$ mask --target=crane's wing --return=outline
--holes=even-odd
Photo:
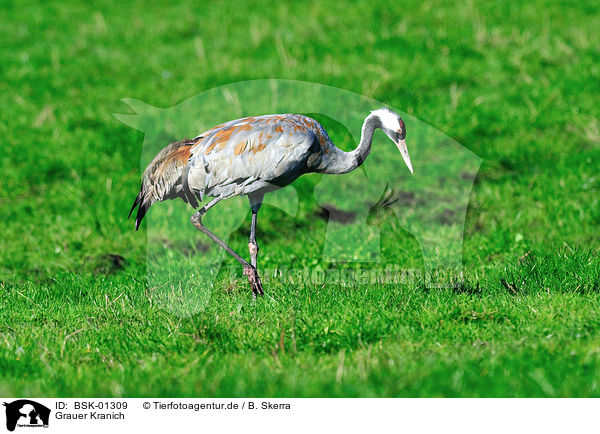
[[[244,118],[222,124],[198,136],[196,144],[191,149],[191,155],[184,180],[184,188],[192,191],[202,199],[203,195],[214,196],[226,196],[246,194],[259,190],[275,189],[279,186],[287,185],[303,173],[311,171],[311,160],[320,154],[328,139],[322,128],[317,122],[304,116],[287,114]]]

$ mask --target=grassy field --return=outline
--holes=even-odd
[[[187,2],[126,3],[97,2],[92,10],[84,2],[34,3],[1,2],[0,27],[0,235],[0,396],[600,396],[600,205],[600,118],[600,6],[597,2],[533,1],[526,4],[503,2],[321,2],[266,2],[193,5]],[[158,107],[170,107],[207,89],[233,82],[266,78],[298,79],[342,88],[391,104],[453,138],[483,159],[470,198],[464,234],[463,273],[444,277],[444,287],[430,289],[421,281],[395,285],[312,284],[301,280],[270,282],[267,297],[253,300],[239,271],[232,282],[221,275],[204,310],[190,316],[176,316],[157,301],[147,286],[146,227],[136,234],[126,216],[139,187],[143,134],[117,121],[112,114],[129,112],[121,98],[134,98]],[[295,183],[300,205],[296,217],[268,205],[261,209],[258,234],[262,267],[320,268],[325,225],[311,191],[319,179],[309,176]],[[395,217],[384,213],[376,220],[388,241],[381,246],[388,263],[419,264],[421,260],[413,239],[398,232]],[[229,238],[234,248],[246,253],[248,229],[245,224]],[[334,128],[333,139],[346,149],[353,146]],[[201,244],[207,241],[189,229]]]

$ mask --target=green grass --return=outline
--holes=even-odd
[[[83,3],[61,4],[3,2],[0,18],[0,235],[0,395],[45,396],[600,396],[600,261],[599,257],[600,65],[600,8],[595,2],[534,1],[524,5],[513,3],[374,2],[229,4],[194,6],[186,2],[118,5],[103,1],[92,10]],[[186,318],[171,314],[146,284],[146,236],[125,219],[139,186],[139,164],[144,135],[118,122],[111,114],[129,111],[119,99],[129,97],[166,108],[215,86],[258,78],[299,79],[343,88],[390,104],[446,133],[483,159],[470,199],[465,229],[464,272],[440,278],[445,287],[429,288],[422,281],[393,285],[316,284],[270,279],[266,297],[254,301],[240,272],[231,283],[222,270],[204,310]],[[319,179],[311,176],[296,182],[300,211],[293,217],[270,205],[261,210],[258,233],[263,267],[327,268],[320,262],[325,221],[318,218],[313,189]],[[399,230],[396,218],[385,214],[377,219],[389,264],[421,266],[416,240]],[[248,229],[245,224],[229,238],[234,248],[245,252]],[[333,140],[347,147],[345,132],[334,129]],[[187,228],[200,244],[207,241]]]

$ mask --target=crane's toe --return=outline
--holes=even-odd
[[[249,266],[251,267],[245,267],[244,274],[247,276],[253,292],[253,296],[260,296],[264,295],[264,292],[261,280],[257,270],[255,267]]]

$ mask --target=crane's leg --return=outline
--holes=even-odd
[[[251,223],[250,236],[248,246],[251,258],[251,265],[257,268],[257,256],[259,249],[259,247],[255,237],[256,233],[257,212],[253,208],[252,213],[252,219]]]
[[[259,249],[258,243],[256,241],[256,232],[257,214],[262,204],[264,194],[260,194],[256,195],[249,195],[249,199],[252,213],[252,217],[249,241],[248,244],[251,260],[252,269],[245,269],[245,274],[247,275],[252,287],[256,285],[262,290],[262,284],[259,277],[257,267],[257,256]]]
[[[251,205],[252,216],[249,241],[248,244],[249,250],[251,257],[251,265],[257,268],[257,256],[259,249],[258,243],[256,241],[256,234],[257,214],[262,204],[264,194],[253,196],[249,196],[250,205]]]
[[[215,198],[193,215],[190,220],[194,226],[205,234],[237,260],[244,268],[244,274],[248,276],[252,287],[253,295],[263,295],[264,293],[261,282],[255,267],[250,264],[239,255],[205,226],[203,224],[201,220],[204,214],[211,208],[224,198]]]

